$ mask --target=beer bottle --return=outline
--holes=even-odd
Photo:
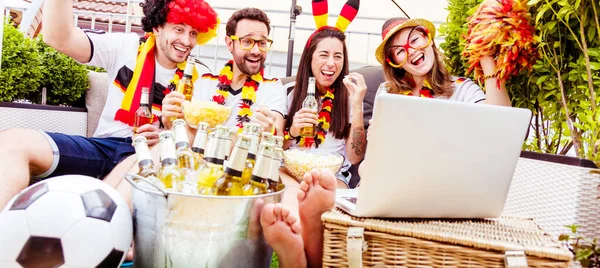
[[[218,178],[222,176],[224,172],[224,168],[223,166],[225,158],[225,154],[227,143],[226,139],[230,136],[228,128],[221,126],[217,126],[215,130],[209,134],[208,142],[204,159],[205,161],[204,165],[200,168],[198,178],[198,192],[201,194],[208,195],[212,193],[212,188]]]
[[[271,161],[269,175],[268,186],[267,193],[271,193],[280,191],[284,189],[284,185],[280,178],[279,173],[280,168],[283,155],[283,149],[275,145],[273,157],[273,160]]]
[[[192,78],[195,65],[195,61],[192,56],[188,56],[185,67],[183,75],[176,87],[176,91],[184,95],[185,101],[191,101],[194,87],[193,86]],[[172,117],[168,119],[173,122],[178,118],[176,117]]]
[[[244,195],[258,195],[267,193],[269,175],[271,167],[270,166],[272,161],[273,151],[273,145],[269,143],[261,143],[255,166],[249,183],[245,185],[243,191]]]
[[[302,108],[306,108],[311,110],[312,111],[316,114],[318,109],[318,103],[315,97],[315,87],[316,79],[313,77],[309,77],[309,82],[307,91],[307,95],[302,104]],[[314,137],[316,134],[315,126],[314,125],[309,127],[304,127],[300,129],[300,136],[303,137]]]
[[[208,131],[210,126],[207,122],[202,122],[198,124],[198,128],[195,137],[192,147],[192,151],[194,152],[194,155],[198,164],[196,168],[197,169],[203,164],[204,158],[205,148],[207,143],[208,135]]]
[[[173,135],[171,131],[162,131],[159,135],[161,155],[161,166],[158,172],[158,179],[164,183],[166,189],[177,189],[178,185],[183,179],[183,177],[178,168],[176,155],[175,144]]]
[[[142,93],[140,99],[140,105],[135,114],[134,120],[133,133],[137,133],[137,129],[142,126],[146,124],[151,124],[153,115],[149,103],[149,87],[142,87]]]
[[[273,142],[275,146],[275,147],[279,148],[283,148],[284,138],[281,136],[275,136],[274,135]]]
[[[152,158],[150,151],[147,145],[147,139],[143,136],[134,136],[133,140],[133,144],[136,154],[139,170],[137,174],[149,180],[153,184],[159,188],[165,190],[165,184],[157,178],[157,169]]]
[[[195,60],[192,56],[188,56],[186,64],[183,75],[184,76],[180,79],[179,83],[176,88],[177,92],[181,93],[185,96],[185,100],[190,101],[191,101],[194,88],[193,84],[192,79],[193,72],[195,68]]]
[[[256,123],[246,123],[243,129],[242,134],[249,136],[251,138],[251,142],[250,146],[248,150],[248,156],[246,160],[245,167],[242,173],[242,185],[246,185],[250,180],[252,174],[252,170],[255,164],[256,154],[258,150],[260,140],[260,136],[261,126]]]
[[[176,119],[173,123],[173,125],[175,136],[176,156],[177,154],[178,165],[180,169],[185,170],[185,172],[189,172],[193,171],[197,169],[198,162],[197,162],[193,152],[190,147],[189,142],[187,131],[187,123],[182,119]]]
[[[242,172],[244,169],[246,163],[246,159],[248,155],[248,150],[253,139],[249,136],[243,134],[238,136],[235,146],[232,152],[231,157],[227,164],[224,175],[217,180],[213,188],[216,195],[225,196],[241,196],[243,193],[243,186],[241,180]]]
[[[260,143],[267,143],[274,144],[274,135],[272,133],[268,132],[262,132],[261,135],[261,139]]]

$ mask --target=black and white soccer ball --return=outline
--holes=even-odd
[[[115,268],[121,265],[131,244],[133,234],[132,217],[127,205],[115,189],[95,178],[79,175],[65,175],[44,180],[28,187],[12,199],[0,214],[0,268],[24,267],[58,267],[63,268],[86,267],[100,267]]]

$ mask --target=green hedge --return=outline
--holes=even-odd
[[[5,23],[4,28],[2,58],[0,76],[0,101],[7,102],[24,98],[33,92],[39,90],[42,78],[41,66],[39,55],[36,50],[35,42],[31,39],[27,38],[11,24]]]
[[[41,103],[42,93],[42,88],[46,88],[46,105],[59,105],[79,107],[84,107],[84,95],[89,86],[89,81],[87,76],[88,70],[103,71],[101,69],[80,64],[71,58],[59,52],[45,44],[41,35],[32,40],[24,35],[17,29],[9,23],[4,23],[4,29],[2,59],[0,78],[0,101],[7,102],[26,99],[34,103]]]

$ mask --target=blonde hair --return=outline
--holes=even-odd
[[[427,74],[427,80],[431,86],[436,96],[451,96],[454,90],[451,76],[443,63],[443,55],[436,47],[433,40],[431,44],[434,54],[434,62],[432,68]],[[388,85],[388,92],[396,94],[407,91],[412,91],[414,86],[406,79],[404,79],[407,73],[403,68],[395,68],[386,63],[383,64],[383,69]],[[391,45],[395,35],[400,34],[397,31],[387,42],[384,51],[386,51]]]

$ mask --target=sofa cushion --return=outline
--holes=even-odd
[[[87,91],[85,95],[85,99],[86,103],[88,121],[87,132],[87,136],[90,137],[93,135],[97,127],[99,119],[104,107],[106,100],[108,88],[108,80],[107,73],[101,73],[92,71],[88,71],[88,76],[90,83],[90,87]]]

